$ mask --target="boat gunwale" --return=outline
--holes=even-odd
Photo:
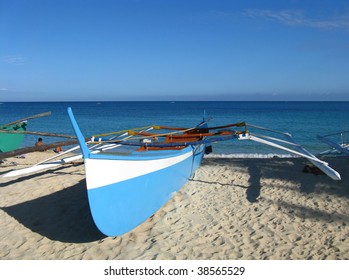
[[[136,161],[143,160],[145,161],[162,159],[171,158],[175,157],[180,156],[189,152],[193,152],[196,148],[197,146],[204,145],[202,144],[198,145],[194,145],[195,149],[191,146],[184,147],[183,149],[177,150],[161,150],[149,151],[143,152],[145,151],[134,151],[133,153],[126,155],[121,155],[109,153],[101,153],[95,154],[90,151],[88,154],[87,158],[92,159],[94,159],[99,160],[97,159],[106,160],[121,160]]]

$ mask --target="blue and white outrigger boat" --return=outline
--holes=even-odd
[[[318,135],[317,138],[324,143],[330,146],[332,148],[329,150],[327,150],[321,153],[321,155],[349,155],[349,141],[348,143],[349,137],[349,131],[343,131],[335,133],[326,135]]]
[[[87,143],[91,145],[99,145],[110,146],[120,150],[100,150],[96,154],[96,150],[89,148],[70,108],[68,108],[68,113],[80,146],[85,165],[86,181],[90,209],[95,223],[101,232],[109,236],[118,236],[130,231],[145,221],[163,206],[187,181],[199,167],[205,153],[210,151],[210,145],[216,142],[232,140],[250,140],[272,146],[308,159],[330,177],[335,180],[340,180],[340,175],[325,162],[319,159],[295,142],[290,134],[242,123],[238,123],[215,127],[208,127],[206,120],[191,128],[175,128],[160,126],[153,126],[149,129],[138,131],[121,131],[119,137],[115,137],[115,133],[94,136]],[[285,140],[270,136],[251,133],[250,128],[283,135]],[[152,129],[166,131],[163,133],[149,133]],[[113,138],[108,138],[111,134]],[[292,146],[290,148],[283,145]]]

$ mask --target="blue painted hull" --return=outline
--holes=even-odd
[[[88,196],[91,212],[96,225],[103,234],[110,236],[119,236],[131,230],[141,224],[168,202],[172,197],[187,181],[191,176],[202,160],[204,147],[200,147],[195,156],[190,157],[170,167],[141,176],[124,181],[88,190]],[[86,170],[86,173],[91,171]]]

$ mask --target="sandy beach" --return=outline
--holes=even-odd
[[[55,154],[51,151],[27,154],[24,158],[8,158],[0,167],[0,259],[43,260],[78,259],[167,260],[230,259],[255,260],[270,259],[274,260],[283,259],[290,260],[349,259],[349,157],[331,158],[327,162],[342,174],[342,182],[334,181],[326,176],[302,172],[307,161],[299,158],[289,159],[246,159],[206,158],[194,177],[161,209],[143,224],[132,231],[120,237],[107,237],[101,234],[95,226],[89,211],[85,186],[84,167],[82,163],[71,164],[20,177],[8,178],[1,177],[11,170],[26,167]]]

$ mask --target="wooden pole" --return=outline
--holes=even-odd
[[[9,126],[15,124],[31,119],[47,116],[51,115],[51,112],[46,112],[39,114],[27,117],[28,118],[24,118],[10,123],[2,125],[3,126]]]
[[[76,139],[76,137],[74,136],[61,134],[51,133],[41,132],[23,131],[5,130],[0,129],[1,134],[2,133],[17,134],[27,134],[36,135],[45,136],[54,137],[67,138]]]
[[[22,148],[7,152],[1,153],[0,154],[0,160],[3,159],[10,157],[14,157],[15,156],[29,153],[39,151],[43,151],[61,146],[61,147],[64,146],[75,145],[78,143],[77,140],[68,140],[70,141],[57,142],[40,146],[28,147]],[[90,138],[86,138],[85,141],[88,141],[89,139]]]

